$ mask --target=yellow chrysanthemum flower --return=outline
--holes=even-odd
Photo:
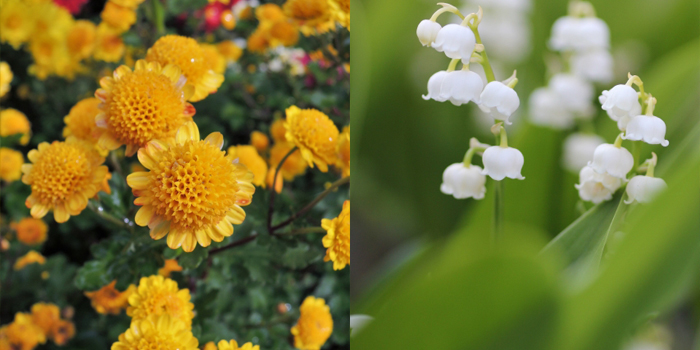
[[[99,107],[101,101],[93,96],[82,100],[75,104],[71,109],[68,115],[64,117],[65,126],[63,130],[63,137],[66,138],[72,136],[90,143],[96,145],[99,140],[101,131],[97,126],[95,122],[96,116],[102,112]],[[101,154],[106,155],[107,151],[101,148],[98,148]]]
[[[34,18],[34,24],[33,33],[28,40],[32,41],[40,37],[50,37],[57,40],[61,40],[65,39],[66,34],[74,23],[74,19],[68,10],[62,7],[57,5],[52,1],[39,1],[33,3],[30,8],[31,14]]]
[[[125,291],[121,292],[115,288],[116,279],[109,284],[96,291],[83,293],[91,300],[92,307],[100,314],[118,314],[128,306],[128,299],[132,293],[136,291],[136,285],[130,285]]]
[[[188,330],[191,328],[191,323],[194,316],[193,310],[194,306],[190,301],[190,291],[186,288],[180,289],[174,280],[158,275],[147,277],[142,277],[135,292],[130,295],[128,299],[129,303],[126,314],[136,320],[144,320],[152,316],[159,316],[164,314],[182,322]]]
[[[38,326],[42,329],[45,336],[50,337],[53,329],[60,319],[60,310],[57,305],[49,303],[36,303],[31,307],[31,311],[32,321]]]
[[[97,28],[96,35],[96,44],[93,53],[93,58],[107,62],[117,62],[121,59],[125,52],[125,45],[120,35],[121,33],[105,23],[100,23]]]
[[[346,125],[343,130],[339,136],[337,146],[337,160],[336,165],[342,172],[342,176],[346,177],[350,176],[350,127]]]
[[[227,157],[232,160],[238,159],[239,163],[244,165],[247,169],[253,173],[254,177],[252,183],[257,186],[265,187],[265,182],[268,169],[267,164],[263,158],[259,154],[255,147],[248,145],[239,145],[235,146],[228,147],[228,153]]]
[[[210,341],[206,343],[202,349],[203,350],[218,350],[218,348],[216,344],[212,341]]]
[[[271,47],[275,47],[280,45],[285,46],[294,46],[298,42],[299,38],[299,30],[296,25],[286,20],[285,20],[272,23],[269,28],[269,41]]]
[[[0,97],[3,97],[10,89],[10,84],[13,79],[13,74],[9,66],[10,65],[3,61],[0,64]]]
[[[37,77],[42,80],[53,74],[69,79],[73,79],[76,73],[80,72],[83,68],[77,60],[72,60],[69,54],[65,35],[58,38],[55,38],[49,35],[40,35],[30,41],[29,50],[32,54],[35,63],[29,69],[29,73]]]
[[[54,213],[54,219],[60,223],[67,221],[71,215],[78,215],[87,205],[88,199],[94,197],[101,188],[103,182],[108,173],[108,168],[102,164],[105,159],[96,151],[92,145],[84,141],[70,137],[64,142],[55,141],[50,144],[46,142],[39,144],[38,149],[30,151],[27,156],[30,162],[22,166],[23,177],[22,182],[31,186],[32,192],[25,202],[32,216],[36,218],[42,218],[52,209]]]
[[[34,18],[31,14],[30,8],[25,2],[19,1],[4,1],[2,4],[2,11],[0,11],[0,41],[9,44],[17,49],[28,40],[34,29]]]
[[[287,142],[286,138],[286,134],[287,130],[285,126],[285,120],[283,119],[276,119],[272,124],[270,127],[270,134],[274,141],[277,142]]]
[[[280,172],[283,178],[287,181],[291,181],[296,177],[304,174],[308,166],[308,164],[299,151],[296,151],[288,157],[280,169]],[[270,169],[275,170],[281,161],[294,147],[294,145],[288,142],[276,142],[270,150],[270,157],[269,161],[270,165]]]
[[[45,257],[36,251],[32,250],[23,256],[17,259],[13,267],[15,271],[16,270],[20,270],[30,264],[39,263],[37,264],[43,265],[46,261]]]
[[[95,96],[104,103],[100,106],[102,112],[95,117],[96,125],[103,130],[98,141],[98,146],[108,150],[114,150],[125,144],[126,148],[125,154],[130,157],[141,147],[145,146],[150,140],[170,140],[175,136],[176,130],[194,115],[195,109],[186,100],[193,92],[192,86],[186,85],[186,80],[179,68],[173,65],[162,66],[156,62],[149,62],[138,60],[133,71],[124,64],[115,70],[112,77],[105,77],[100,80],[101,89],[96,90]]]
[[[242,56],[243,50],[237,45],[232,41],[223,41],[217,44],[217,48],[222,56],[225,58],[227,64],[235,62]]]
[[[269,138],[263,133],[259,131],[252,131],[250,137],[250,143],[257,151],[261,153],[266,151],[269,145]]]
[[[101,14],[102,22],[114,28],[118,32],[122,33],[128,30],[136,21],[136,14],[135,10],[127,7],[121,6],[111,1],[107,1]]]
[[[128,8],[135,10],[139,5],[145,1],[146,0],[109,0],[109,2],[112,2],[120,6]]]
[[[298,42],[298,27],[290,21],[279,6],[275,4],[264,4],[257,7],[255,11],[256,16],[260,23],[256,32],[260,35],[265,37],[264,43],[261,47],[265,46],[274,47],[279,45],[288,46],[292,46]],[[263,44],[263,40],[259,40],[259,44]]]
[[[346,267],[345,266],[350,264],[350,201],[346,200],[343,204],[342,210],[338,217],[331,219],[323,219],[321,226],[327,231],[327,235],[322,240],[323,245],[327,250],[323,261],[333,261],[333,270],[340,270]]]
[[[18,134],[23,134],[19,141],[22,145],[26,145],[28,143],[31,136],[31,124],[25,115],[21,112],[15,109],[10,108],[0,111],[0,136],[8,136]]]
[[[194,85],[194,94],[188,99],[193,102],[201,100],[218,89],[222,83],[224,79],[223,75],[215,72],[208,66],[203,51],[199,45],[194,39],[182,36],[174,35],[166,35],[157,40],[155,44],[147,51],[146,61],[157,62],[162,65],[173,64],[180,68],[190,84]]]
[[[75,325],[71,322],[67,320],[60,319],[55,324],[51,331],[51,338],[57,345],[62,346],[66,344],[75,334]]]
[[[271,3],[259,5],[255,10],[255,15],[259,22],[263,22],[265,21],[274,22],[282,20],[286,20],[287,18],[282,9],[279,5]]]
[[[226,67],[226,60],[220,52],[217,46],[212,44],[200,43],[200,46],[204,54],[205,65],[211,68],[215,73],[220,74],[224,74]]]
[[[8,148],[0,147],[0,179],[9,182],[15,181],[21,178],[22,173],[21,168],[24,162],[24,158],[21,152]]]
[[[264,53],[268,49],[270,44],[267,33],[259,28],[258,28],[248,37],[247,42],[247,51],[254,53]]]
[[[87,20],[77,20],[68,33],[66,39],[66,43],[69,54],[73,60],[81,60],[91,56],[97,41],[97,28],[95,24]]]
[[[44,221],[40,219],[36,219],[31,217],[27,217],[16,223],[11,223],[10,226],[16,233],[17,239],[21,242],[27,245],[34,245],[43,243],[47,238],[48,227]]]
[[[260,346],[258,345],[254,345],[250,342],[246,343],[239,347],[237,341],[233,340],[228,341],[222,340],[218,343],[218,345],[216,349],[221,350],[260,350]]]
[[[137,212],[135,219],[136,224],[149,227],[151,237],[157,240],[167,235],[167,245],[174,250],[181,246],[185,252],[192,252],[198,243],[204,247],[209,246],[212,240],[219,242],[233,234],[233,224],[241,224],[245,218],[245,211],[240,207],[250,205],[255,188],[252,183],[253,175],[245,166],[232,162],[221,150],[224,140],[220,132],[211,133],[205,140],[200,140],[199,130],[193,121],[189,121],[178,130],[175,142],[167,143],[152,141],[146,147],[139,150],[138,157],[142,165],[151,171],[133,173],[126,178],[136,197],[134,203],[143,207]]]
[[[334,9],[329,0],[287,0],[283,6],[284,12],[286,16],[294,20],[299,26],[302,33],[308,36],[327,32],[335,28]]]
[[[306,350],[319,350],[330,336],[333,329],[333,321],[331,316],[329,307],[325,304],[325,300],[321,298],[316,298],[312,296],[308,296],[301,305],[300,310],[300,316],[295,326],[291,328],[291,333],[294,337],[294,346],[299,349]]]
[[[287,131],[286,135],[286,139],[300,149],[302,157],[306,160],[309,166],[313,167],[315,163],[322,172],[327,172],[328,168],[328,164],[334,164],[336,161],[336,144],[339,134],[339,130],[326,114],[314,109],[306,109],[302,110],[295,106],[291,106],[286,111],[286,118],[285,127]]]
[[[164,267],[163,267],[158,270],[158,274],[165,277],[170,277],[171,272],[181,272],[183,269],[178,263],[176,259],[166,259],[165,262]]]
[[[26,313],[16,313],[13,322],[9,324],[5,330],[6,337],[10,344],[15,345],[10,349],[28,350],[32,350],[39,344],[44,344],[46,341],[46,337],[41,327],[40,327],[33,322],[30,314]]]
[[[130,328],[119,336],[118,341],[112,345],[111,350],[150,350],[154,349],[163,350],[198,350],[198,341],[192,334],[191,330],[181,321],[166,314],[152,315],[145,319],[133,319]]]

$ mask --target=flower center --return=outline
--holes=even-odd
[[[32,182],[32,191],[42,203],[53,203],[65,200],[78,191],[82,190],[91,180],[90,176],[92,173],[93,167],[85,152],[79,146],[63,143],[54,143],[42,153],[41,157],[34,165],[31,172]]]

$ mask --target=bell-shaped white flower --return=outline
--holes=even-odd
[[[506,177],[514,179],[525,179],[520,173],[524,164],[524,158],[522,153],[518,150],[511,147],[491,146],[486,149],[483,154],[482,159],[484,166],[482,174],[490,176],[493,179],[498,181],[502,180]]]
[[[628,117],[635,116],[641,113],[641,105],[639,102],[637,91],[633,87],[621,84],[615,86],[610,90],[604,90],[599,98],[599,101],[602,105],[602,109],[608,112],[608,114],[614,121],[618,121],[621,117],[628,116]]]
[[[592,82],[607,83],[612,79],[613,71],[613,58],[609,51],[605,49],[599,49],[573,54],[571,61],[571,66],[574,74]]]
[[[457,24],[448,24],[440,29],[435,40],[431,45],[434,48],[439,52],[444,52],[447,57],[454,59],[462,59],[463,63],[468,64],[476,44],[476,40],[473,32],[467,27]]]
[[[438,71],[432,75],[428,81],[427,87],[428,91],[428,95],[422,95],[422,99],[427,100],[432,99],[439,102],[443,102],[447,99],[442,99],[440,95],[441,87],[444,80],[449,73],[445,71]]]
[[[485,112],[490,114],[495,120],[502,120],[507,124],[511,124],[508,119],[518,108],[520,104],[520,101],[518,96],[514,89],[498,81],[492,81],[486,85],[481,94],[479,107]]]
[[[490,12],[488,16],[484,16],[479,25],[479,31],[483,42],[488,43],[488,53],[502,62],[513,63],[518,63],[527,57],[532,48],[530,40],[530,27],[529,18],[525,17],[518,13],[506,10]],[[485,5],[480,1],[481,6]]]
[[[480,199],[484,198],[486,190],[485,186],[486,178],[482,173],[482,168],[478,166],[474,165],[467,166],[463,163],[456,163],[447,167],[443,173],[443,182],[440,188],[444,194],[452,195],[457,199],[462,199],[469,198]]]
[[[625,135],[621,138],[628,140],[632,140],[637,141],[641,140],[649,144],[659,144],[665,147],[669,145],[669,141],[665,140],[666,126],[664,121],[656,116],[643,115],[639,115],[632,118],[626,126],[626,130]]]
[[[423,46],[430,46],[435,40],[442,26],[438,23],[434,21],[425,19],[420,22],[417,28],[417,35],[420,41]]]
[[[371,316],[358,314],[356,315],[350,315],[350,321],[351,337],[355,335],[375,319]]]
[[[480,95],[484,87],[482,78],[476,73],[471,71],[462,70],[456,71],[448,72],[443,81],[440,90],[440,100],[448,100],[457,107],[470,101],[474,101],[475,103],[479,103]]]
[[[549,82],[549,86],[551,90],[557,93],[562,103],[567,109],[580,114],[586,114],[590,112],[591,108],[591,103],[594,93],[594,87],[588,82],[575,75],[571,74],[560,73],[553,76]]]
[[[579,171],[588,164],[588,162],[592,161],[595,150],[598,146],[604,143],[604,139],[598,135],[582,133],[574,133],[567,137],[563,145],[562,165],[566,169],[573,172]]]
[[[530,119],[533,124],[539,125],[561,130],[570,128],[574,126],[574,114],[566,108],[557,94],[549,88],[541,87],[533,91],[529,98],[529,113]]]
[[[631,119],[631,117],[629,116],[621,116],[617,121],[618,128],[619,130],[624,132],[626,129],[628,124]],[[609,111],[608,114],[609,115],[610,115]]]
[[[665,190],[668,187],[663,179],[649,176],[638,175],[633,177],[629,182],[627,186],[626,191],[628,198],[624,203],[629,204],[635,201],[642,203],[647,203],[652,201],[657,195]]]
[[[585,201],[590,201],[596,204],[612,199],[612,194],[623,184],[621,179],[610,175],[606,173],[598,173],[589,166],[585,166],[580,171],[579,175],[580,179],[580,183],[575,185],[575,187],[579,192],[581,199]]]
[[[597,173],[607,173],[615,177],[624,179],[634,165],[634,160],[632,155],[625,147],[616,147],[615,145],[606,143],[598,146],[595,150],[593,156],[593,160],[589,164]]]
[[[577,28],[578,30],[579,19],[571,16],[565,16],[557,19],[553,24],[551,36],[549,41],[549,45],[552,50],[559,51],[565,51],[572,50],[577,39]]]
[[[579,51],[591,50],[604,48],[605,49],[609,48],[610,36],[609,27],[601,18],[594,17],[579,18],[576,27],[576,39],[573,44],[574,50]]]

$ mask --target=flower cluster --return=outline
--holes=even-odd
[[[300,307],[300,316],[296,324],[290,331],[294,337],[294,346],[299,349],[310,350],[319,350],[330,336],[333,330],[333,321],[328,307],[323,299],[309,296],[304,301]]]
[[[612,194],[626,184],[627,203],[637,202],[644,203],[649,202],[666,187],[664,180],[654,177],[654,171],[657,161],[657,156],[652,151],[652,157],[638,167],[638,160],[640,143],[667,145],[669,141],[665,140],[666,126],[663,120],[653,115],[654,109],[657,101],[652,95],[644,91],[644,86],[642,81],[639,77],[630,75],[627,83],[616,85],[612,89],[604,91],[599,98],[602,105],[602,109],[606,111],[612,120],[616,121],[621,132],[613,144],[602,143],[595,148],[593,158],[580,172],[580,183],[576,185],[582,200],[598,203],[612,199]],[[632,142],[633,153],[622,146],[623,140],[628,140]],[[637,175],[641,170],[646,170],[646,175]],[[639,86],[639,92],[634,89],[633,85]],[[623,118],[628,121],[622,123]],[[641,114],[642,109],[645,113]]]
[[[422,97],[427,100],[431,99],[441,102],[449,101],[456,106],[473,102],[478,105],[480,109],[494,120],[493,132],[499,145],[491,146],[472,140],[462,163],[455,163],[448,167],[443,174],[442,192],[459,199],[466,198],[484,198],[486,175],[499,182],[505,178],[524,179],[520,173],[525,159],[520,151],[508,146],[505,125],[510,125],[509,117],[517,110],[520,104],[519,98],[514,88],[518,81],[514,72],[512,76],[504,81],[496,81],[487,56],[485,47],[481,40],[478,27],[482,19],[482,11],[464,16],[453,6],[448,4],[441,4],[443,7],[434,13],[430,19],[421,21],[417,30],[418,39],[425,46],[430,46],[452,59],[447,69],[436,73],[428,80],[428,94]],[[446,11],[456,14],[464,20],[459,24],[449,24],[443,27],[435,20]],[[470,63],[478,63],[483,66],[488,83],[484,86],[481,75],[469,70]],[[471,164],[472,157],[477,152],[482,155],[484,168]],[[462,65],[462,70],[455,70],[460,61]]]
[[[61,317],[61,311],[57,305],[49,303],[44,303],[40,302],[35,304],[31,307],[31,313],[16,312],[13,322],[0,327],[0,349],[16,349],[29,350],[33,349],[40,344],[44,344],[49,340],[53,341],[56,345],[61,346],[65,345],[75,334],[75,326],[71,321]]]

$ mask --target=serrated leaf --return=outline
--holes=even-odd
[[[111,282],[112,278],[107,274],[107,261],[103,260],[94,260],[86,263],[78,270],[74,282],[77,288],[84,291],[91,291],[99,289],[103,286]]]
[[[179,265],[186,269],[194,269],[198,267],[208,256],[208,249],[201,247],[196,247],[193,252],[188,253],[184,252],[178,257],[178,261]]]
[[[309,245],[304,243],[300,243],[297,247],[287,249],[281,259],[282,264],[293,269],[298,269],[303,268],[307,266],[319,258],[319,252],[311,249]]]

